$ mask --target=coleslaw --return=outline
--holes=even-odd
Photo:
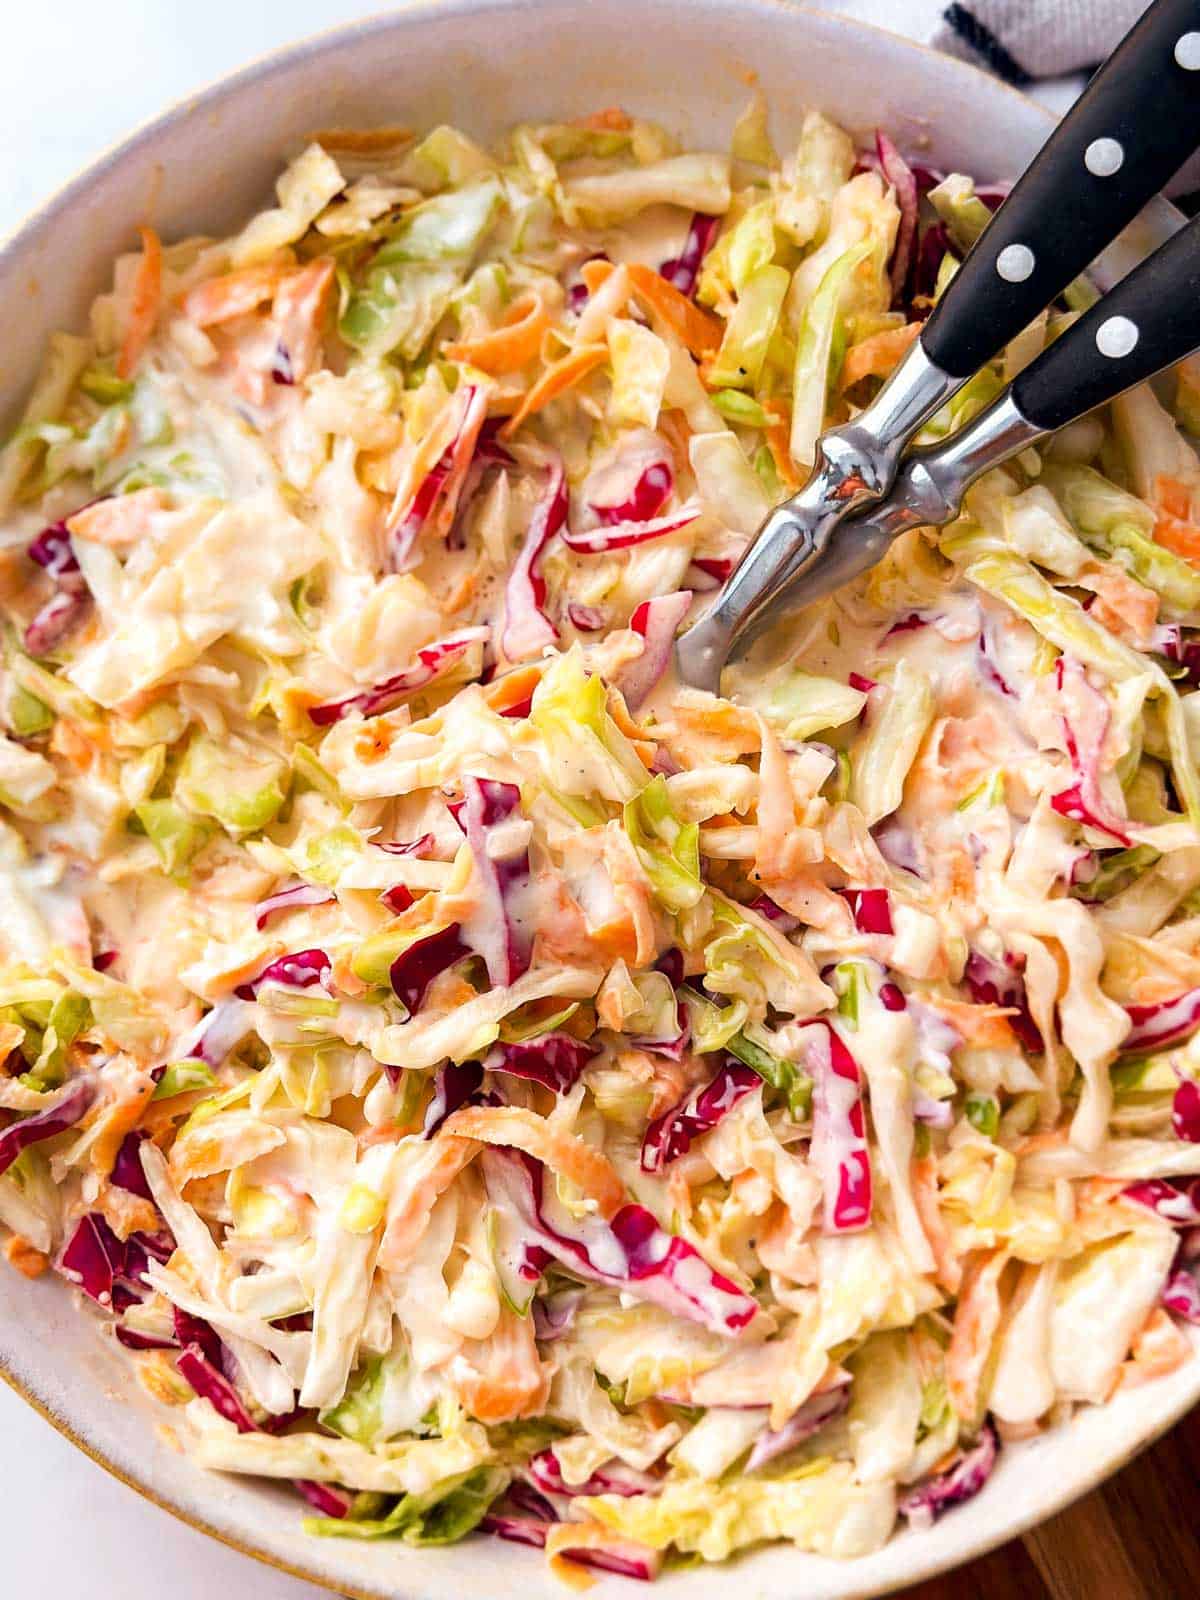
[[[562,1575],[588,1566],[640,1578],[771,1539],[849,1559],[977,1494],[1003,1447],[1181,1365],[1200,1317],[1200,606],[1199,367],[1130,394],[981,480],[954,524],[904,536],[875,570],[759,643],[711,696],[676,682],[671,647],[810,463],[819,431],[862,406],[903,355],[1001,193],[909,164],[883,131],[869,151],[816,111],[781,160],[756,92],[725,153],[681,150],[663,129],[617,111],[513,130],[491,151],[452,128],[318,132],[278,179],[276,201],[232,237],[163,243],[147,226],[80,334],[59,334],[0,463],[3,670],[0,674],[0,1213],[8,1262],[30,1277],[52,1268],[87,1299],[200,1465],[294,1483],[313,1534],[441,1545],[478,1531],[539,1547]],[[1081,282],[927,424],[934,439],[973,416],[1088,300]]]

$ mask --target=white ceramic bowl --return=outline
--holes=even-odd
[[[229,230],[266,201],[282,159],[318,127],[450,121],[487,140],[515,121],[576,115],[612,103],[663,122],[691,143],[723,148],[747,93],[738,69],[755,68],[769,97],[779,145],[795,135],[804,106],[817,105],[855,132],[885,126],[905,149],[989,180],[1019,171],[1048,133],[1044,111],[975,69],[861,25],[768,0],[554,0],[519,7],[490,0],[431,0],[282,51],[174,108],[110,152],[35,214],[0,251],[0,346],[5,410],[15,410],[51,329],[78,326],[137,222],[150,218],[164,236]],[[301,1505],[290,1491],[202,1472],[169,1446],[156,1426],[164,1420],[131,1382],[125,1358],[53,1277],[31,1284],[7,1272],[0,1279],[0,1371],[45,1417],[118,1477],[183,1519],[248,1553],[348,1595],[392,1600],[555,1599],[563,1593],[533,1551],[481,1537],[445,1550],[413,1550],[399,1544],[309,1540],[300,1530]],[[1024,1446],[1008,1448],[984,1493],[923,1534],[903,1533],[872,1557],[844,1565],[773,1546],[739,1561],[736,1581],[748,1600],[847,1600],[900,1587],[968,1559],[1046,1517],[1114,1471],[1200,1398],[1200,1362]],[[720,1569],[700,1567],[660,1580],[674,1600],[713,1596],[728,1579]],[[628,1583],[612,1577],[592,1591],[598,1600],[631,1594]]]

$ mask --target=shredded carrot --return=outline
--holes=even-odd
[[[428,1144],[428,1157],[406,1175],[406,1179],[394,1189],[389,1204],[387,1222],[379,1254],[379,1264],[387,1270],[401,1270],[409,1263],[427,1228],[432,1211],[438,1199],[479,1152],[481,1145],[470,1139],[447,1135],[443,1130]]]
[[[1178,1369],[1192,1356],[1191,1342],[1162,1306],[1153,1309],[1146,1322],[1135,1336],[1131,1348],[1131,1358],[1121,1365],[1114,1388],[1125,1389],[1134,1388]]]
[[[147,487],[128,494],[97,501],[75,513],[67,519],[67,529],[71,535],[116,549],[124,548],[135,544],[151,530],[153,514],[168,508],[170,500],[160,488]]]
[[[790,492],[799,487],[801,480],[791,456],[790,447],[790,416],[778,402],[764,402],[764,409],[772,419],[763,433],[780,481]]]
[[[896,328],[883,330],[851,346],[846,352],[839,379],[839,387],[844,391],[869,376],[888,376],[920,332],[922,323],[915,321]]]
[[[134,277],[127,326],[116,364],[117,376],[125,381],[132,376],[151,338],[161,309],[163,270],[161,242],[153,229],[143,226],[139,231],[142,244],[142,254]]]
[[[546,1407],[551,1370],[542,1364],[537,1348],[532,1318],[519,1316],[511,1307],[503,1304],[495,1331],[486,1339],[466,1339],[452,1367],[454,1390],[466,1413],[489,1426],[537,1415]]]
[[[949,1293],[957,1294],[962,1278],[962,1268],[952,1248],[949,1231],[941,1214],[938,1198],[937,1169],[936,1162],[931,1155],[912,1162],[912,1188],[915,1202],[922,1227],[934,1256],[937,1282]]]
[[[541,348],[543,337],[551,322],[550,312],[539,296],[530,293],[514,303],[497,330],[474,339],[454,342],[445,346],[443,352],[447,359],[468,363],[493,376],[499,376],[518,371],[537,358]]]
[[[542,674],[541,666],[532,665],[517,668],[493,680],[483,691],[484,699],[491,708],[500,713],[521,705],[529,698],[539,685]]]
[[[608,358],[607,345],[596,344],[582,346],[570,352],[548,367],[525,395],[519,408],[499,430],[499,437],[510,439],[529,417],[542,409],[552,400],[579,382]]]
[[[645,307],[658,316],[697,359],[712,355],[720,346],[724,334],[721,321],[696,305],[650,267],[640,263],[629,263],[624,266],[635,294]],[[595,293],[617,269],[609,261],[589,261],[580,270],[590,295]]]
[[[984,1004],[976,1004],[940,996],[931,996],[929,1004],[935,1009],[972,1044],[981,1048],[1003,1047],[1010,1044],[1013,1036],[1008,1018],[1017,1014],[1016,1009]]]
[[[615,1169],[605,1156],[574,1135],[554,1126],[536,1113],[520,1107],[467,1106],[454,1113],[444,1125],[447,1135],[523,1150],[573,1182],[589,1197],[596,1201],[601,1215],[607,1218],[613,1215],[626,1200],[625,1187]]]
[[[90,1159],[93,1170],[106,1177],[111,1171],[125,1137],[141,1120],[142,1114],[152,1097],[155,1085],[148,1075],[131,1083],[128,1094],[113,1105],[97,1119],[100,1129],[90,1148]]]
[[[691,433],[685,414],[678,409],[661,410],[658,421],[657,430],[666,441],[671,453],[677,477],[690,470],[689,444]]]
[[[284,278],[274,295],[272,317],[277,325],[280,345],[286,355],[293,383],[302,381],[319,366],[324,325],[336,282],[336,268],[331,257],[322,257]]]
[[[14,1234],[4,1244],[4,1254],[10,1265],[27,1278],[34,1279],[40,1276],[49,1265],[48,1257],[21,1236]]]
[[[1151,499],[1156,509],[1166,516],[1190,522],[1193,517],[1192,492],[1186,483],[1169,475],[1160,474],[1155,477]]]
[[[195,286],[183,298],[182,309],[185,316],[199,327],[215,326],[249,313],[274,296],[292,269],[287,262],[274,262],[246,268],[213,278]]]
[[[998,1250],[976,1256],[968,1267],[958,1299],[951,1341],[945,1356],[946,1382],[952,1405],[960,1418],[971,1421],[977,1417],[983,1379],[1003,1309],[999,1288],[1000,1279],[1009,1259],[1008,1251]]]
[[[608,107],[576,120],[574,125],[596,131],[610,131],[623,132],[628,131],[634,126],[631,117],[620,107]]]
[[[1154,530],[1154,538],[1161,546],[1195,565],[1200,565],[1200,526],[1192,522],[1167,515],[1159,515]]]

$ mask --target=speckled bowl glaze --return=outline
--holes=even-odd
[[[150,218],[165,237],[229,230],[266,202],[280,164],[315,127],[455,122],[485,140],[518,121],[566,117],[611,104],[660,120],[692,144],[723,148],[746,95],[743,72],[754,68],[769,96],[778,144],[795,137],[804,107],[816,104],[855,132],[885,126],[905,149],[988,179],[1013,173],[1030,158],[1049,130],[1045,111],[974,69],[865,26],[770,0],[556,0],[522,6],[487,0],[426,0],[273,54],[173,108],[106,155],[42,207],[0,250],[0,397],[13,414],[50,330],[79,326],[117,251],[132,247],[136,223]],[[341,1593],[370,1600],[540,1600],[564,1593],[532,1551],[480,1537],[445,1550],[414,1550],[399,1544],[310,1540],[300,1531],[301,1504],[288,1490],[202,1472],[169,1443],[170,1418],[142,1396],[121,1353],[57,1279],[29,1283],[7,1272],[0,1279],[0,1374],[78,1446],[141,1494],[237,1549]],[[1200,1362],[1025,1445],[1008,1448],[984,1493],[925,1533],[902,1533],[875,1555],[844,1565],[773,1546],[742,1558],[733,1580],[748,1600],[842,1600],[887,1592],[965,1561],[1047,1517],[1122,1465],[1200,1399]],[[659,1581],[672,1600],[712,1597],[731,1579],[722,1569],[695,1567]],[[598,1600],[631,1593],[625,1581],[610,1577],[591,1590]],[[1150,226],[1135,241],[1136,251],[1155,241]]]

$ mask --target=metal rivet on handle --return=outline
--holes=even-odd
[[[1181,36],[1175,46],[1174,57],[1178,65],[1186,71],[1200,71],[1200,32],[1192,31]]]
[[[996,261],[996,269],[999,276],[1004,280],[1011,283],[1018,283],[1027,280],[1034,270],[1035,256],[1028,246],[1019,243],[1006,246],[999,254]]]
[[[1099,177],[1109,177],[1119,171],[1124,162],[1125,154],[1123,147],[1117,140],[1103,136],[1091,142],[1085,151],[1084,162],[1087,169],[1092,175]]]
[[[1099,352],[1106,357],[1118,359],[1129,355],[1138,343],[1139,329],[1129,318],[1118,315],[1109,318],[1101,324],[1097,331],[1095,341]]]

